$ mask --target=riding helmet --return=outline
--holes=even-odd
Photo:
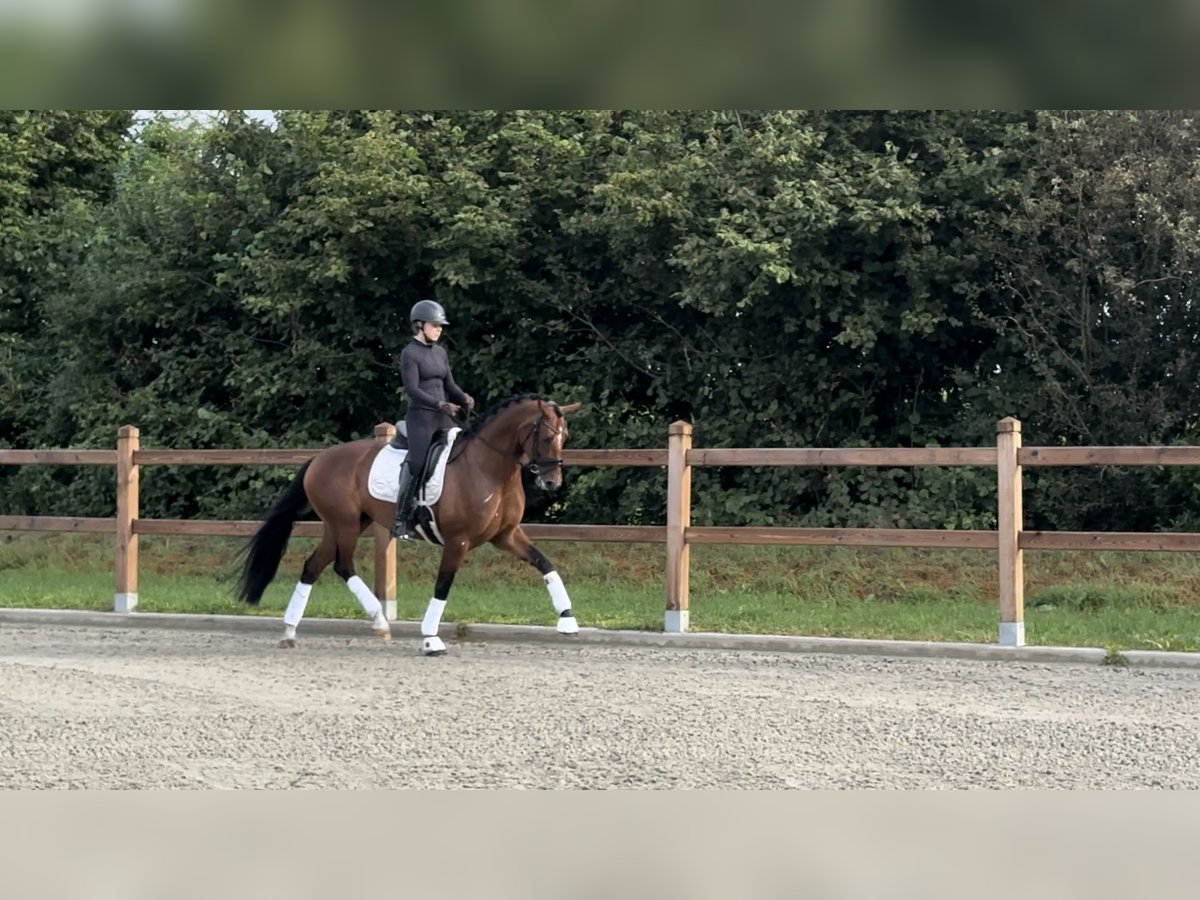
[[[416,303],[412,308],[410,315],[410,322],[426,322],[444,326],[449,324],[443,307],[435,301],[430,299],[423,299]]]

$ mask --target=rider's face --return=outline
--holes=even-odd
[[[427,341],[432,342],[438,341],[443,331],[443,325],[427,322],[423,323],[421,332]]]

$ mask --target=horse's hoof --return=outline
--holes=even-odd
[[[376,636],[386,641],[391,639],[391,633],[390,628],[381,628],[377,629],[372,629],[372,633]]]
[[[559,634],[570,636],[576,636],[579,631],[579,626],[577,620],[572,616],[558,618],[556,627]]]
[[[440,656],[446,654],[446,647],[443,641],[438,636],[428,636],[423,638],[421,649],[422,655],[429,656]]]
[[[293,649],[297,647],[297,641],[293,638],[284,638],[278,644],[279,648],[288,649]]]

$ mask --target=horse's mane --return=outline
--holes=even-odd
[[[540,401],[549,403],[558,413],[559,409],[558,404],[543,395],[533,394],[521,394],[508,397],[496,403],[478,417],[466,428],[461,433],[460,440],[474,436],[491,420],[504,410],[514,405],[528,401]]]
[[[458,458],[470,439],[474,438],[482,428],[506,409],[523,402],[530,401],[543,401],[554,407],[555,411],[559,412],[558,404],[543,395],[533,394],[521,394],[508,397],[496,403],[474,420],[469,427],[463,429],[454,447],[449,461],[453,462]]]

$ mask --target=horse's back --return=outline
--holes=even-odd
[[[373,438],[368,438],[337,444],[323,450],[313,458],[305,478],[305,486],[310,498],[316,493],[327,496],[365,488],[371,464],[385,444]]]

